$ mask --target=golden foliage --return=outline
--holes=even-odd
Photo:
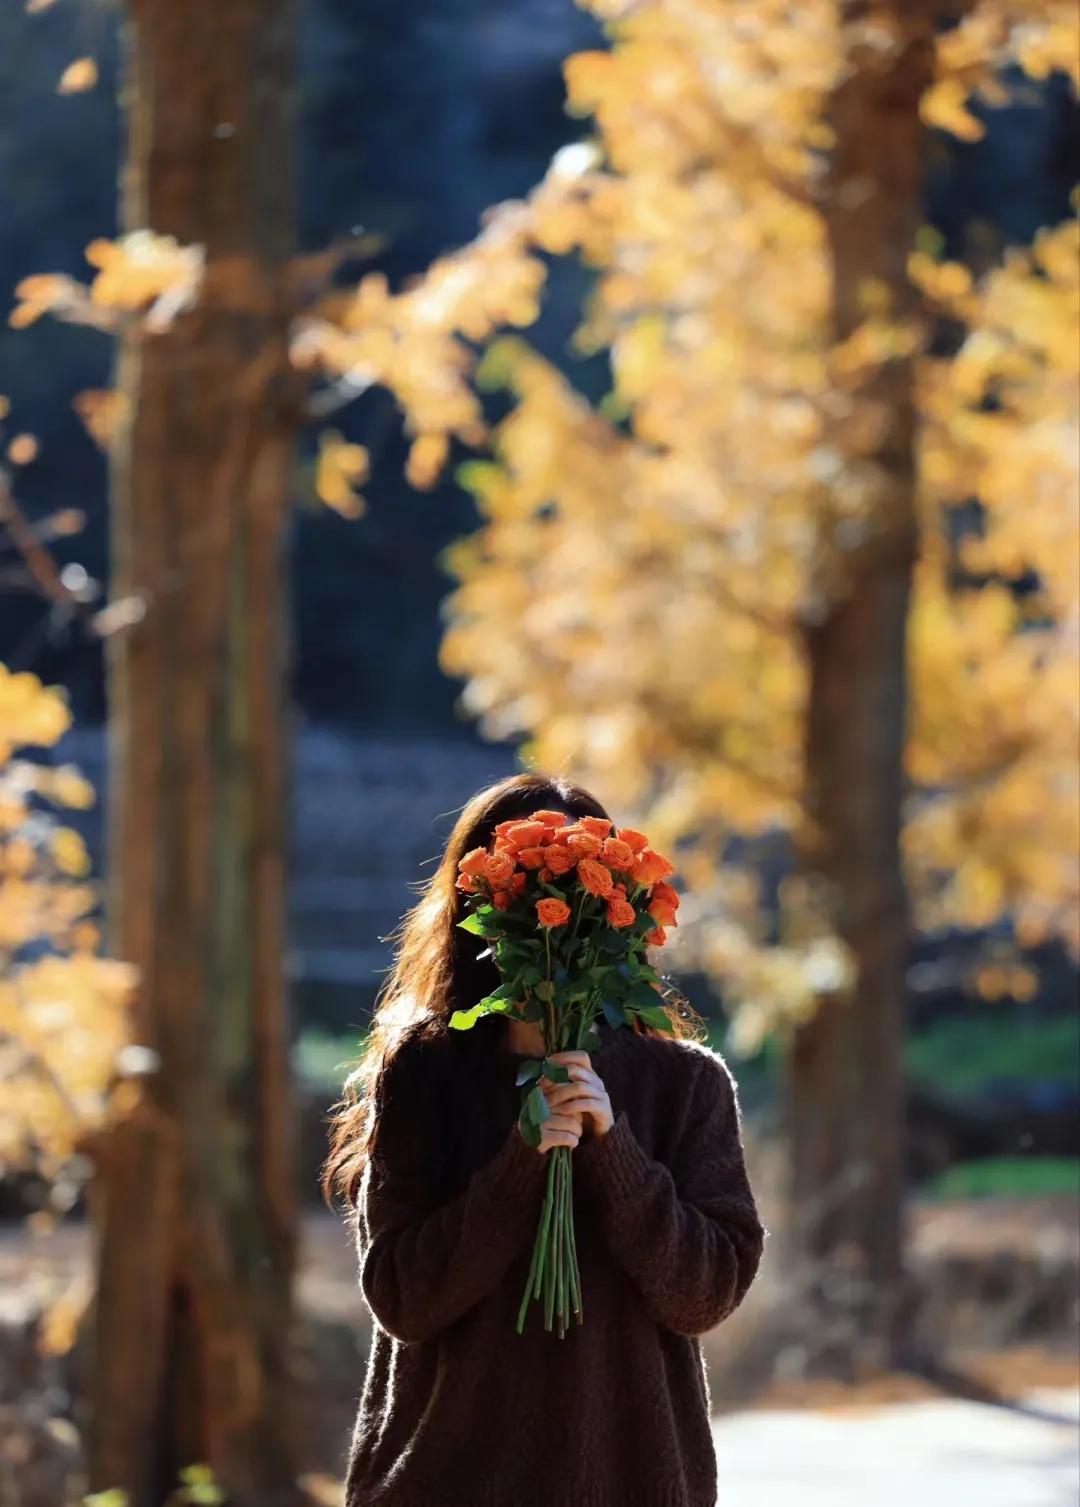
[[[37,457],[39,453],[39,444],[36,438],[28,433],[22,433],[13,437],[7,446],[7,458],[12,465],[19,466],[25,466],[31,464]]]
[[[71,322],[89,324],[109,331],[118,329],[123,319],[139,315],[145,328],[153,332],[167,329],[176,317],[194,302],[202,282],[205,263],[204,249],[199,246],[182,246],[172,237],[158,235],[150,231],[137,231],[113,241],[98,238],[85,249],[86,260],[97,272],[88,287],[64,274],[36,274],[20,280],[15,289],[17,302],[8,319],[13,328],[25,328],[47,313]]]
[[[906,837],[909,863],[929,924],[986,925],[1008,910],[1027,945],[1061,934],[1080,949],[1076,862],[1080,846],[1080,656],[1080,455],[1076,439],[1080,425],[1080,227],[1070,222],[1040,235],[1029,251],[1013,253],[970,294],[935,295],[969,330],[954,358],[924,364],[921,459],[927,526],[975,497],[980,505],[979,523],[926,559],[913,619],[913,728],[908,764],[914,779],[926,793],[915,808]],[[971,584],[948,587],[957,571]]]
[[[61,94],[75,94],[89,91],[96,87],[99,77],[98,66],[91,57],[82,57],[72,62],[64,71],[57,85],[57,92]]]
[[[322,502],[343,516],[354,518],[360,516],[364,510],[364,501],[355,488],[367,478],[369,466],[368,452],[362,446],[345,442],[340,434],[333,431],[323,431],[319,438],[319,448],[315,472],[315,492]]]
[[[511,392],[512,409],[460,476],[476,498],[483,526],[446,556],[458,580],[442,653],[445,670],[466,680],[464,702],[492,736],[525,734],[530,759],[595,783],[683,855],[699,953],[740,1005],[740,1036],[752,1043],[782,1014],[797,1019],[822,991],[844,987],[849,962],[822,922],[815,896],[790,888],[782,905],[780,945],[766,949],[753,878],[717,861],[737,838],[799,826],[807,681],[802,634],[843,590],[851,554],[873,536],[884,495],[875,457],[890,417],[872,397],[874,373],[892,361],[919,359],[922,553],[911,620],[913,687],[907,864],[922,924],[985,926],[1008,911],[1023,941],[1062,932],[1076,942],[1077,563],[1076,227],[1065,225],[976,286],[969,269],[914,251],[911,278],[969,332],[951,360],[920,360],[920,327],[893,315],[893,290],[869,278],[859,290],[864,322],[839,345],[831,340],[831,262],[822,208],[832,92],[850,67],[904,46],[899,9],[873,5],[853,19],[831,0],[704,5],[698,0],[644,0],[632,6],[592,2],[609,26],[612,49],[571,58],[566,71],[570,110],[592,121],[595,139],[562,151],[528,201],[493,211],[477,243],[437,263],[427,278],[395,297],[380,278],[366,278],[339,316],[313,321],[301,335],[304,357],[361,386],[380,381],[397,394],[412,432],[432,441],[415,480],[426,483],[451,438],[473,443],[483,430],[468,345],[535,319],[545,255],[577,255],[596,275],[577,348],[609,352],[613,387],[597,411],[518,337],[488,343],[475,381]],[[970,105],[1001,102],[1000,69],[1013,59],[1035,76],[1076,67],[1077,17],[1070,6],[989,0],[939,36],[937,79],[920,104],[924,121],[971,140],[982,129]],[[980,524],[963,532],[956,521],[975,499]]]
[[[125,394],[118,390],[87,389],[77,394],[73,400],[73,407],[89,435],[102,450],[107,450],[112,443],[120,426],[128,414],[129,402]]]
[[[135,983],[131,969],[97,956],[98,930],[88,919],[98,903],[94,889],[84,882],[90,863],[81,837],[58,823],[48,807],[87,808],[93,801],[93,789],[72,765],[49,766],[14,756],[23,747],[50,747],[69,727],[70,715],[63,698],[30,674],[12,674],[0,663],[0,960],[0,1080],[3,1086],[3,1111],[0,1115],[0,1165],[34,1165],[48,1177],[57,1175],[104,1113],[106,1092],[117,1055],[127,1040],[127,1007]]]

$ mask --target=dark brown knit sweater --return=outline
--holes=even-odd
[[[408,1041],[390,1065],[376,1143],[361,1185],[356,1222],[361,1289],[376,1322],[348,1463],[346,1507],[716,1507],[717,1470],[711,1434],[709,1386],[699,1338],[737,1308],[757,1272],[766,1235],[746,1176],[736,1087],[721,1057],[703,1046],[605,1028],[591,1059],[610,1096],[616,1121],[605,1136],[584,1138],[573,1153],[575,1215],[584,1319],[562,1338],[544,1330],[541,1305],[531,1305],[522,1336],[515,1328],[545,1186],[547,1157],[524,1143],[515,1125],[520,1093],[513,1082],[520,1055],[506,1051],[503,1023],[497,1018],[436,1042]]]

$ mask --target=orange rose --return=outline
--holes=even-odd
[[[646,934],[646,941],[649,945],[659,947],[663,946],[666,941],[666,934],[663,927],[659,927],[654,930]]]
[[[492,902],[496,910],[507,910],[511,902],[511,897],[508,891],[504,890],[496,890],[492,897]]]
[[[511,819],[505,820],[497,824],[494,828],[494,833],[498,836],[503,836],[508,832],[510,828],[518,824],[523,818],[517,817]]]
[[[559,833],[559,841],[565,841],[566,848],[578,858],[595,857],[602,849],[602,839],[596,835],[585,831],[580,829],[567,829],[565,833]]]
[[[543,809],[530,813],[530,820],[542,823],[550,827],[560,828],[566,825],[568,821],[567,815],[563,812]]]
[[[473,876],[467,873],[463,873],[458,876],[455,886],[459,891],[470,894],[479,892],[481,887],[477,879]]]
[[[514,873],[511,881],[510,888],[514,895],[519,896],[524,891],[527,881],[527,877],[524,872],[518,871]]]
[[[651,896],[652,900],[659,900],[675,909],[680,906],[680,896],[674,887],[664,881],[659,881],[654,885]]]
[[[540,846],[520,849],[517,854],[517,860],[522,867],[528,869],[538,869],[544,864],[546,850]]]
[[[662,900],[654,899],[648,907],[648,914],[657,922],[660,927],[677,926],[675,907]]]
[[[489,855],[484,847],[477,847],[465,855],[460,861],[458,866],[461,873],[476,876],[483,875],[486,871],[486,867]]]
[[[538,872],[538,876],[541,882],[548,883],[555,877],[552,870],[548,867],[543,867]]]
[[[633,878],[639,883],[648,886],[653,885],[656,881],[665,879],[674,872],[673,866],[663,857],[647,847],[639,854],[632,871]]]
[[[518,821],[509,827],[505,835],[510,844],[517,850],[532,847],[540,843],[544,840],[545,833],[544,824],[536,821]]]
[[[628,844],[620,839],[610,837],[603,842],[602,855],[604,862],[613,868],[622,871],[630,871],[634,861],[634,853]]]
[[[613,824],[610,820],[586,816],[579,819],[578,825],[586,832],[603,839],[611,832]]]
[[[544,848],[544,859],[547,867],[555,874],[565,874],[573,868],[576,862],[574,854],[567,848],[555,843],[553,843]]]
[[[639,853],[648,847],[648,838],[640,832],[633,829],[624,827],[618,830],[618,838],[629,846],[634,853]]]
[[[488,856],[485,871],[486,876],[491,883],[498,887],[502,887],[509,883],[515,867],[514,860],[508,853],[497,852]]]
[[[613,881],[609,870],[600,863],[591,858],[582,858],[578,865],[578,877],[583,888],[592,895],[608,898],[613,894]]]
[[[564,902],[554,898],[547,898],[536,903],[536,909],[538,920],[543,927],[555,927],[565,925],[571,915],[571,908]]]
[[[622,896],[613,895],[607,906],[607,916],[610,925],[617,928],[623,928],[634,924],[636,917],[635,907]]]

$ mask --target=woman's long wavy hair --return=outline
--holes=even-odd
[[[397,942],[393,964],[379,992],[371,1024],[358,1065],[348,1078],[343,1096],[331,1111],[331,1150],[322,1170],[322,1189],[328,1202],[337,1194],[354,1204],[377,1124],[383,1079],[391,1060],[407,1038],[433,1038],[447,1035],[451,1013],[489,994],[499,981],[492,962],[477,957],[478,940],[456,926],[464,916],[464,897],[456,888],[459,860],[472,849],[489,844],[499,823],[524,817],[538,809],[561,809],[572,818],[609,815],[598,801],[584,789],[562,779],[527,773],[509,777],[477,793],[462,809],[435,873],[421,888],[418,901],[403,918],[394,935]],[[646,1035],[698,1036],[703,1022],[672,985],[665,985],[662,1003],[673,1026],[669,1034],[635,1022],[634,1028]]]

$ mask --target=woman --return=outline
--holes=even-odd
[[[325,1191],[343,1191],[353,1209],[362,1290],[376,1323],[346,1471],[346,1507],[715,1507],[717,1485],[707,1379],[699,1338],[738,1307],[757,1271],[765,1237],[745,1171],[736,1088],[720,1057],[687,1036],[686,1019],[667,1005],[677,1036],[600,1025],[600,1044],[590,1052],[561,1052],[571,1081],[545,1087],[551,1111],[538,1149],[528,1146],[517,1128],[516,1065],[543,1047],[536,1026],[491,1015],[466,1032],[448,1030],[450,1013],[487,995],[498,980],[477,939],[455,925],[463,914],[455,885],[460,857],[491,840],[496,824],[543,809],[607,817],[596,799],[564,781],[523,774],[482,791],[463,809],[436,873],[403,923],[395,964],[384,985],[362,1062],[337,1113]],[[548,1152],[558,1145],[574,1147],[574,1207],[584,1322],[557,1338],[533,1304],[522,1335],[515,1327],[543,1198]]]

